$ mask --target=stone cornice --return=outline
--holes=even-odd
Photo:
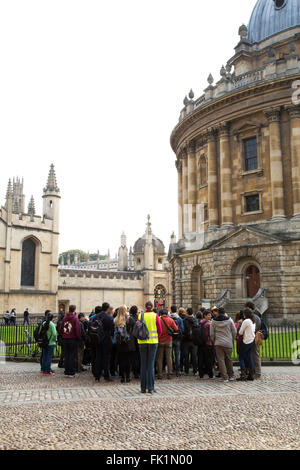
[[[271,123],[276,122],[280,122],[281,118],[281,108],[279,107],[274,107],[267,110],[265,110],[265,114],[270,124]]]
[[[299,79],[300,75],[298,74],[292,76],[282,78],[272,81],[266,81],[255,86],[240,90],[236,90],[212,101],[198,108],[179,123],[174,129],[171,136],[171,145],[174,152],[187,140],[191,140],[205,134],[207,128],[215,127],[221,122],[225,120],[230,121],[253,113],[259,111],[265,111],[267,103],[283,106],[291,102],[291,98],[292,90],[291,85],[295,79]],[[250,107],[248,101],[253,98],[261,98],[258,102]],[[282,90],[282,96],[276,98],[275,103],[271,95]],[[239,102],[239,105],[235,111],[225,109],[231,105],[235,105]],[[220,111],[224,111],[221,117],[216,117],[216,113]]]
[[[285,106],[285,108],[284,109],[289,113],[290,119],[300,118],[300,106],[298,105],[292,105],[290,106]]]

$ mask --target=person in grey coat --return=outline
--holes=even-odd
[[[218,316],[212,320],[210,328],[210,336],[215,348],[221,376],[224,382],[234,381],[234,375],[232,357],[232,351],[234,343],[237,333],[233,320],[226,315],[224,308],[220,308]]]

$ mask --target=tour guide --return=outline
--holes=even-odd
[[[144,341],[138,339],[141,363],[141,393],[146,393],[148,388],[148,393],[153,394],[155,391],[154,385],[155,373],[155,360],[158,347],[159,338],[162,333],[161,321],[157,314],[153,312],[153,304],[149,300],[146,304],[146,310],[144,314],[144,320],[149,332],[149,339]],[[141,313],[139,316],[139,321],[141,318]]]

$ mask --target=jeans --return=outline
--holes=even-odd
[[[173,338],[172,350],[173,358],[173,366],[175,370],[175,371],[177,375],[180,371],[180,356],[181,344],[181,340],[179,339],[174,340]]]
[[[23,326],[25,326],[26,323],[29,327],[29,318],[27,318],[25,317],[23,322]]]
[[[146,392],[147,388],[149,392],[154,390],[155,370],[154,365],[155,367],[156,352],[157,354],[158,344],[140,344],[139,346],[141,362],[141,390]]]
[[[78,357],[78,340],[74,339],[63,339],[64,346],[65,360],[65,375],[69,375],[71,376],[75,375],[77,367]]]
[[[183,347],[184,365],[185,373],[187,374],[189,373],[190,363],[190,354],[192,363],[193,371],[194,374],[197,373],[197,346],[194,345],[192,341],[184,341],[183,343]]]
[[[45,373],[50,373],[51,371],[51,363],[53,355],[54,349],[55,349],[55,345],[51,346],[47,346],[49,347],[43,349],[42,360],[42,371]]]
[[[248,344],[242,343],[240,349],[239,357],[240,365],[242,369],[248,368],[250,369],[254,369],[254,363],[253,359],[252,352],[254,345],[254,340],[252,343]]]

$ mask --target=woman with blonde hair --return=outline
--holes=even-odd
[[[121,378],[121,383],[130,383],[130,363],[131,355],[132,351],[135,351],[135,344],[134,339],[132,335],[132,331],[135,323],[132,317],[130,317],[126,306],[121,306],[118,310],[117,315],[115,319],[116,339],[116,345],[119,363],[119,370]]]

